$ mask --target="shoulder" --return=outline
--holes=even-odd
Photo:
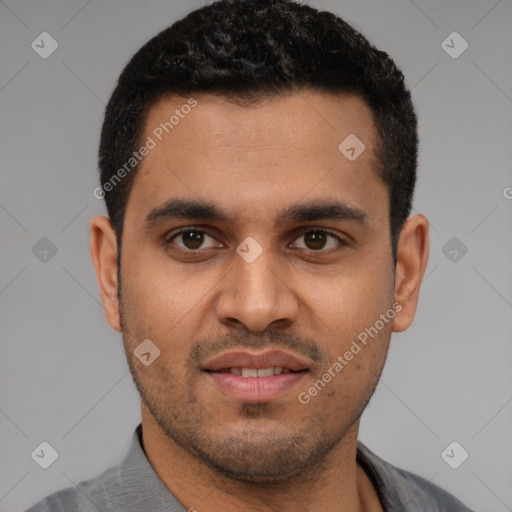
[[[89,512],[99,512],[97,511],[108,512],[110,509],[108,500],[104,494],[103,489],[108,488],[115,483],[115,468],[110,468],[97,477],[79,482],[77,486],[65,488],[49,495],[29,508],[24,512],[68,512],[72,511]]]
[[[134,430],[130,447],[124,459],[118,464],[107,469],[97,476],[93,478],[81,481],[73,487],[69,487],[51,494],[24,512],[125,512],[145,510],[150,510],[154,512],[184,512],[183,508],[161,481],[149,462],[144,452],[142,438],[142,426],[140,423]]]
[[[386,512],[413,510],[420,512],[474,512],[455,497],[433,483],[420,476],[399,468],[385,461],[379,457],[362,443],[358,440],[357,457],[358,463],[363,467],[374,484],[381,500],[385,506]]]

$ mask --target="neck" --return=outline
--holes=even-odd
[[[362,468],[356,464],[357,437],[359,421],[354,424],[321,464],[306,474],[301,475],[290,481],[274,483],[249,483],[231,479],[214,470],[172,441],[162,430],[146,407],[142,403],[142,425],[144,450],[149,461],[159,478],[176,499],[188,510],[219,512],[227,510],[244,510],[248,512],[271,511],[286,512],[299,509],[306,511],[322,510],[336,512],[382,512],[382,508],[372,483]]]

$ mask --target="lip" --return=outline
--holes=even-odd
[[[310,371],[308,362],[288,353],[278,350],[267,350],[259,353],[254,353],[246,351],[235,351],[219,355],[207,361],[202,368],[203,372],[222,393],[243,402],[260,403],[274,399],[290,391]],[[293,372],[265,377],[245,377],[221,371],[231,368],[260,368],[281,367],[289,369]]]
[[[235,351],[221,354],[205,362],[202,369],[207,371],[214,372],[231,368],[254,368],[259,369],[273,367],[280,367],[287,368],[294,371],[308,370],[310,365],[304,360],[280,350],[273,349],[258,353],[254,353],[246,351]]]
[[[228,373],[213,372],[205,374],[223,393],[231,397],[244,402],[258,403],[267,402],[280,396],[288,392],[297,385],[300,380],[307,374],[307,371],[298,371],[300,372],[276,375],[265,377],[244,377]]]

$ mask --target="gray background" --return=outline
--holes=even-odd
[[[96,475],[123,458],[140,415],[138,397],[128,371],[120,336],[105,322],[89,252],[89,222],[93,215],[104,212],[104,205],[91,194],[97,183],[96,153],[103,110],[123,65],[144,42],[203,1],[4,0],[0,2],[0,45],[1,51],[0,108],[2,152],[0,202],[2,264],[0,278],[1,336],[0,435],[0,511],[19,511],[49,493]],[[427,215],[431,223],[431,254],[415,323],[407,332],[395,335],[381,383],[362,420],[360,438],[379,455],[398,466],[413,471],[451,491],[479,511],[512,511],[512,387],[510,378],[512,362],[512,236],[512,176],[512,30],[512,3],[508,0],[373,0],[324,1],[310,3],[337,12],[390,54],[402,68],[413,93],[420,121],[420,174],[414,209]],[[50,443],[60,455],[51,467],[43,471],[29,456],[42,440]],[[439,454],[454,440],[469,452],[469,458],[456,470],[448,466]],[[50,32],[60,46],[48,59],[42,59],[30,46],[42,31]],[[457,60],[450,57],[440,45],[451,32],[458,31],[470,46]],[[45,236],[56,245],[58,252],[43,263],[32,252],[33,246]],[[454,236],[458,247],[445,244]],[[461,243],[469,250],[462,258]]]

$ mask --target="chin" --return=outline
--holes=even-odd
[[[309,434],[279,434],[275,427],[268,431],[255,430],[248,432],[233,433],[227,438],[220,440],[206,439],[202,435],[200,444],[195,440],[193,448],[196,457],[215,471],[233,480],[256,484],[266,484],[290,481],[305,477],[309,473],[317,473],[326,456],[343,436],[337,436],[329,442],[318,440],[322,439]]]

